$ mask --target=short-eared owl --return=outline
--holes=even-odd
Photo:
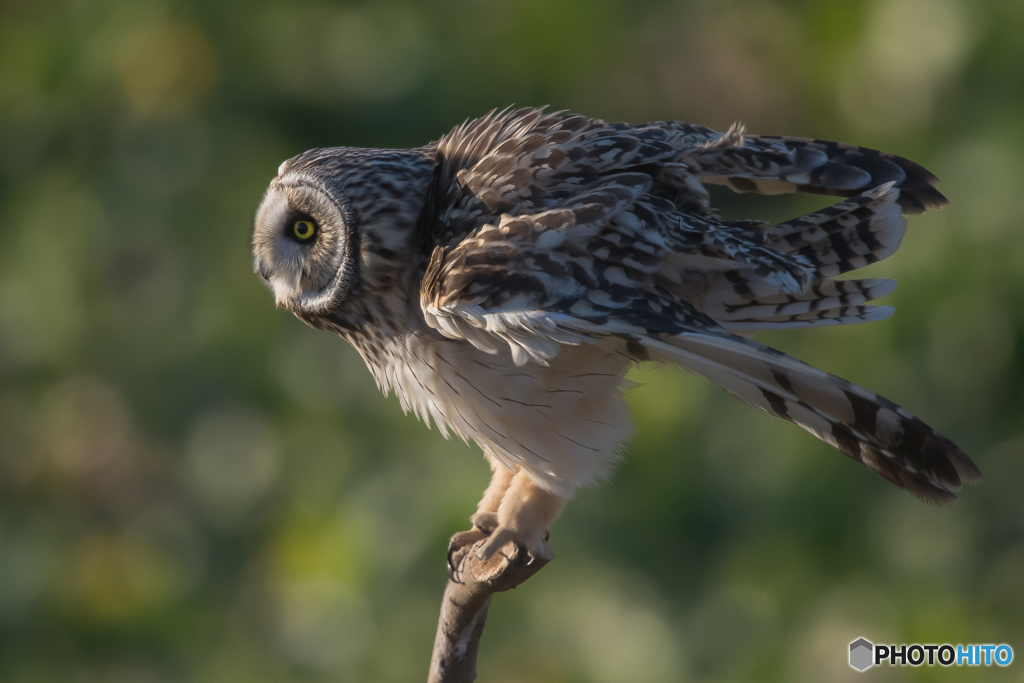
[[[635,361],[672,363],[705,377],[753,406],[793,422],[891,482],[934,504],[950,503],[963,482],[979,482],[979,470],[959,448],[906,410],[881,396],[747,338],[756,331],[875,321],[891,315],[893,308],[866,303],[893,291],[892,280],[836,278],[892,254],[900,245],[906,222],[902,215],[948,204],[931,173],[908,159],[850,145],[802,138],[747,135],[739,125],[724,133],[685,123],[611,124],[581,116],[526,109],[493,114],[461,125],[434,144],[407,150],[332,148],[310,150],[282,163],[258,210],[253,238],[255,267],[275,295],[276,303],[312,326],[339,334],[359,351],[383,392],[396,391],[404,409],[479,444],[495,472],[468,530],[452,539],[459,545],[490,537],[480,553],[486,558],[511,539],[540,557],[551,557],[546,530],[578,488],[607,475],[632,427],[622,392],[624,374]],[[775,225],[718,218],[702,183],[720,183],[738,192],[810,192],[847,198],[823,210]]]

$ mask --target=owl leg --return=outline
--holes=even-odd
[[[553,553],[547,541],[549,524],[559,516],[567,503],[566,499],[548,492],[536,485],[523,469],[513,475],[497,510],[497,525],[491,533],[487,542],[477,553],[481,559],[489,559],[503,546],[511,541],[526,549],[534,557],[551,560]]]
[[[471,529],[454,534],[449,541],[448,552],[448,561],[450,573],[454,571],[453,562],[453,555],[459,549],[477,542],[490,535],[498,526],[498,512],[502,501],[515,475],[519,470],[518,465],[510,469],[495,459],[491,459],[493,473],[491,481],[478,505],[477,512],[469,518],[473,525]]]
[[[521,469],[517,466],[513,465],[511,469],[495,460],[491,462],[494,469],[491,481],[478,505],[477,512],[469,519],[475,527],[485,531],[489,535],[498,525],[498,513],[500,505],[514,477]]]

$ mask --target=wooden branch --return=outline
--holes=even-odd
[[[549,560],[535,558],[523,549],[510,542],[486,562],[478,558],[476,552],[487,540],[486,538],[475,544],[463,547],[451,554],[451,566],[456,568],[445,588],[430,666],[428,683],[470,683],[476,679],[476,663],[480,640],[485,624],[492,594],[516,588],[543,568]]]

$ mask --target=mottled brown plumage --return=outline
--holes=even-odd
[[[620,389],[631,361],[674,363],[706,377],[745,401],[800,426],[930,503],[951,503],[962,482],[980,481],[978,469],[961,450],[899,405],[742,336],[763,330],[861,322],[888,317],[893,309],[868,303],[892,290],[891,280],[832,278],[892,255],[903,238],[906,214],[946,205],[932,174],[904,158],[849,145],[799,138],[746,135],[739,125],[723,134],[694,124],[658,122],[635,126],[525,109],[494,113],[458,127],[436,143],[414,150],[319,149],[284,162],[260,206],[254,237],[255,266],[271,286],[279,303],[313,326],[336,332],[357,347],[383,391],[396,390],[405,409],[481,445],[496,471],[464,542],[490,533],[485,554],[514,539],[535,554],[550,556],[545,530],[577,488],[607,475],[631,429]],[[721,183],[737,191],[819,193],[847,198],[831,207],[778,225],[722,221],[711,209],[703,183]],[[315,223],[316,237],[304,242],[289,232],[297,219]]]

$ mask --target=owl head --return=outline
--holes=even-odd
[[[274,294],[278,306],[306,315],[324,315],[340,306],[350,294],[358,278],[357,239],[356,219],[349,200],[328,174],[319,173],[312,169],[288,170],[286,161],[267,190],[257,212],[253,240],[254,268],[264,279]]]
[[[404,257],[413,243],[418,220],[433,173],[433,158],[424,150],[385,150],[350,148],[313,149],[283,163],[271,182],[257,211],[253,239],[254,270],[265,280],[279,305],[308,321],[344,313],[347,305],[360,297],[380,290],[408,265]]]

